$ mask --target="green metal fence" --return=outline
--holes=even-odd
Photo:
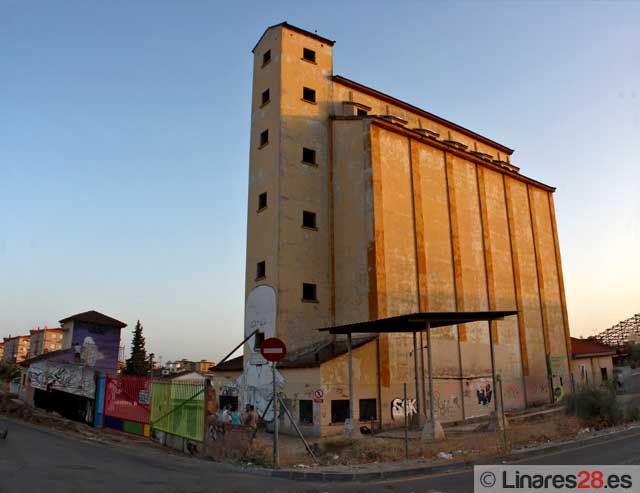
[[[205,382],[172,381],[174,382],[153,382],[151,389],[151,408],[150,423],[151,427],[181,437],[198,441],[203,441],[204,436],[205,390]]]

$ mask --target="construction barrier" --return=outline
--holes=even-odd
[[[203,441],[204,437],[205,407],[205,381],[177,381],[156,381],[151,384],[151,405],[150,424],[152,428],[184,438],[197,441]]]
[[[149,425],[151,402],[151,380],[146,377],[119,375],[108,375],[106,378],[104,403],[104,425],[109,428],[149,437],[150,431]]]

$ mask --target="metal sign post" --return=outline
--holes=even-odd
[[[274,417],[274,430],[273,453],[273,465],[274,469],[279,468],[279,432],[278,411],[279,405],[277,396],[276,373],[276,364],[275,360],[272,364],[273,384],[273,395]]]
[[[274,429],[273,452],[273,465],[274,469],[279,468],[279,423],[278,419],[279,409],[279,399],[277,395],[276,366],[276,362],[281,360],[287,355],[286,346],[283,341],[277,338],[269,338],[261,343],[260,351],[263,357],[268,361],[272,361],[273,394],[272,399],[274,410]]]

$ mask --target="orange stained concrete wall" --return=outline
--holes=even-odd
[[[549,387],[546,369],[545,347],[538,280],[535,249],[534,245],[527,189],[527,185],[511,177],[505,177],[508,211],[512,223],[510,231],[512,243],[514,267],[516,271],[516,283],[521,299],[518,303],[518,309],[521,314],[522,333],[527,356],[523,358],[523,369],[525,377],[527,400],[529,404],[549,402]]]
[[[490,310],[514,310],[517,306],[508,219],[503,176],[497,172],[480,166],[477,168],[482,209],[483,229]],[[505,369],[502,378],[504,404],[506,409],[510,409],[523,407],[525,403],[518,322],[517,317],[508,317],[502,321],[493,322],[495,356],[497,366]]]
[[[371,182],[364,177],[370,176],[370,163],[366,158],[368,154],[369,126],[363,121],[334,121],[333,126],[333,181],[333,201],[334,213],[333,239],[335,252],[333,269],[335,278],[335,324],[342,324],[358,322],[370,319],[369,286],[369,252],[373,242],[373,219]]]
[[[522,314],[493,324],[496,366],[501,376],[506,409],[520,407],[550,400],[546,353],[561,363],[554,365],[554,386],[567,385],[568,367],[560,282],[556,259],[556,246],[548,191],[432,146],[422,139],[412,139],[388,129],[377,129],[372,125],[372,171],[375,223],[382,230],[375,242],[382,240],[383,262],[375,267],[384,270],[384,289],[377,292],[388,315],[413,312],[420,307],[431,310],[519,310]],[[488,412],[487,406],[478,403],[477,390],[491,382],[489,327],[486,323],[467,324],[460,328],[460,354],[455,327],[433,331],[435,388],[442,387],[451,405],[442,406],[454,420],[463,413],[466,418]],[[381,358],[383,375],[388,365],[389,385],[405,380],[413,381],[414,362],[411,335],[389,335]],[[412,180],[421,184],[420,190],[410,192]],[[379,191],[376,195],[376,172],[380,177]],[[380,219],[375,200],[382,202]],[[421,214],[412,214],[417,202]],[[549,334],[547,351],[545,344],[545,331]],[[425,254],[424,262],[417,261],[419,255]]]
[[[328,148],[330,81],[332,70],[332,51],[329,45],[282,27],[281,90],[281,147],[279,159],[280,165],[280,198],[278,280],[278,333],[286,340],[289,347],[294,350],[329,336],[314,329],[331,325],[331,275],[328,170]],[[318,303],[301,302],[303,282],[316,284]],[[316,150],[317,167],[301,163],[303,146]],[[302,227],[302,210],[315,212],[317,225],[315,230]],[[316,90],[316,104],[308,102],[302,99],[303,86]],[[313,64],[302,59],[304,47],[315,50],[317,63]]]
[[[554,357],[563,361],[562,367],[558,375],[554,375],[554,387],[558,386],[557,377],[569,373],[570,346],[568,329],[565,324],[562,307],[562,302],[556,257],[553,226],[551,218],[550,202],[548,192],[529,186],[529,191],[532,221],[535,238],[536,251],[538,259],[538,271],[543,313],[543,319],[548,340],[549,353]]]

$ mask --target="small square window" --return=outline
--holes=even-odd
[[[366,110],[362,109],[357,109],[357,116],[363,117],[368,115],[368,112]]]
[[[299,400],[299,422],[302,424],[313,424],[313,400]]]
[[[376,399],[359,399],[359,405],[360,421],[375,421],[377,418],[377,404]]]
[[[316,229],[317,228],[316,213],[308,211],[303,211],[303,222],[302,226],[304,227]]]
[[[260,145],[261,147],[266,145],[269,141],[269,132],[268,130],[264,130],[260,135]]]
[[[306,163],[312,164],[316,164],[316,151],[313,149],[303,147],[302,157],[302,161]]]
[[[316,52],[313,50],[304,47],[303,52],[303,59],[314,63],[316,62]]]
[[[317,288],[316,284],[308,283],[303,283],[302,296],[303,301],[317,301]]]
[[[267,207],[267,192],[262,192],[264,193],[259,194],[258,201],[258,210],[261,210]]]
[[[342,423],[349,418],[349,400],[331,400],[331,423]]]
[[[267,104],[270,100],[270,91],[271,90],[267,89],[266,90],[262,92],[261,99],[261,104],[263,105]]]
[[[266,263],[265,261],[261,261],[257,263],[256,272],[256,280],[265,278],[266,276]]]
[[[271,58],[271,52],[272,51],[268,50],[263,54],[263,66],[270,62]]]
[[[313,89],[305,87],[303,87],[303,100],[308,101],[306,102],[311,102],[315,103],[316,101],[316,91]]]

